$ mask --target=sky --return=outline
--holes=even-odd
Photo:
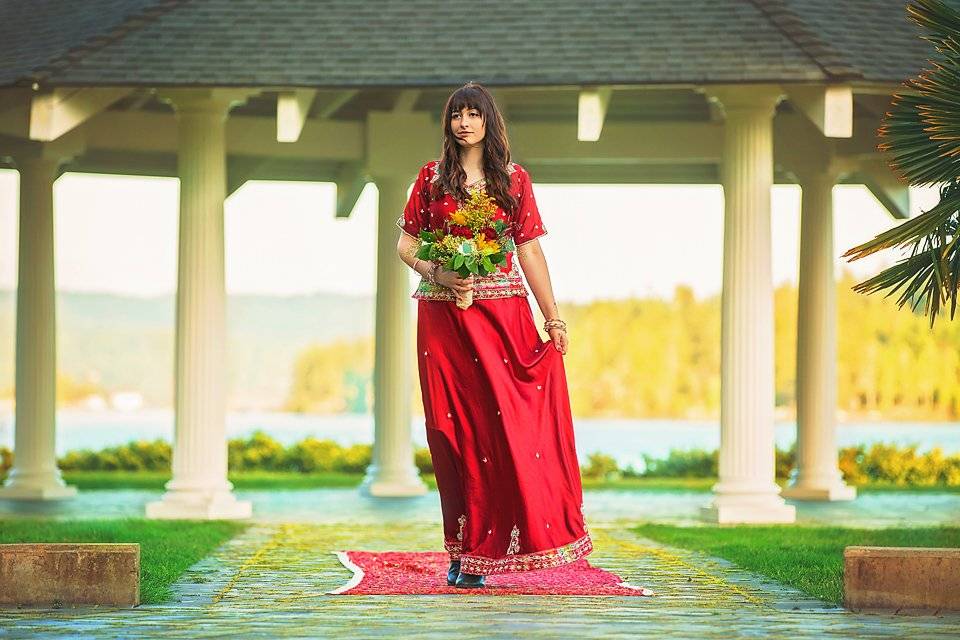
[[[688,284],[699,298],[720,292],[722,271],[723,198],[720,185],[565,185],[533,183],[541,215],[549,231],[541,240],[556,298],[561,302],[651,296],[671,298],[676,284]],[[327,292],[373,295],[375,284],[375,222],[377,195],[375,186],[368,183],[350,219],[335,218],[335,186],[329,183],[252,181],[240,188],[225,202],[226,282],[228,294],[288,295]],[[54,185],[56,280],[59,291],[112,293],[145,297],[175,293],[179,182],[174,178],[64,173]],[[888,251],[850,263],[839,255],[897,224],[867,189],[859,185],[834,186],[835,274],[846,268],[863,280],[901,257]],[[794,185],[776,185],[772,192],[772,265],[774,285],[797,282],[799,239],[800,188]],[[17,288],[18,173],[0,168],[0,290]],[[936,203],[937,189],[911,188],[911,216]],[[410,270],[410,293],[420,277]]]

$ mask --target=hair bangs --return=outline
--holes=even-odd
[[[484,97],[479,89],[471,86],[466,86],[456,90],[450,98],[450,112],[447,117],[453,113],[459,113],[464,109],[477,109],[486,120],[487,116],[486,110],[483,106],[485,102]]]

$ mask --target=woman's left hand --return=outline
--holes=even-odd
[[[559,328],[551,328],[548,332],[556,349],[565,355],[567,351],[569,341],[566,332]]]

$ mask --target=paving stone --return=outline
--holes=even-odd
[[[0,617],[0,636],[56,637],[66,635],[119,638],[159,635],[169,638],[344,636],[350,638],[389,637],[448,638],[455,629],[475,630],[486,637],[523,638],[625,638],[648,634],[666,638],[728,638],[732,636],[780,636],[795,639],[832,637],[898,637],[955,638],[960,632],[960,616],[908,616],[851,613],[740,569],[731,563],[638,537],[626,528],[636,521],[612,519],[590,527],[596,549],[587,557],[591,563],[619,574],[626,581],[654,589],[654,597],[488,596],[475,592],[428,596],[351,596],[326,594],[350,579],[351,574],[334,555],[334,550],[375,549],[441,550],[440,522],[383,521],[377,524],[340,522],[259,522],[187,571],[175,586],[173,599],[168,603],[129,610],[93,609],[4,612]]]

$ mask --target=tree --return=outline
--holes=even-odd
[[[914,186],[941,186],[939,203],[932,208],[878,235],[874,239],[850,249],[842,255],[852,261],[886,248],[912,246],[911,255],[876,275],[854,286],[855,291],[867,294],[890,288],[889,296],[904,287],[897,304],[901,307],[909,301],[913,310],[923,306],[932,327],[939,311],[949,302],[951,320],[955,314],[960,276],[960,247],[958,229],[960,213],[960,12],[942,0],[916,0],[907,6],[907,16],[928,32],[921,38],[927,40],[942,57],[941,61],[928,60],[933,66],[902,83],[907,90],[896,93],[877,133],[883,140],[877,148],[893,156],[888,162],[903,180]]]

